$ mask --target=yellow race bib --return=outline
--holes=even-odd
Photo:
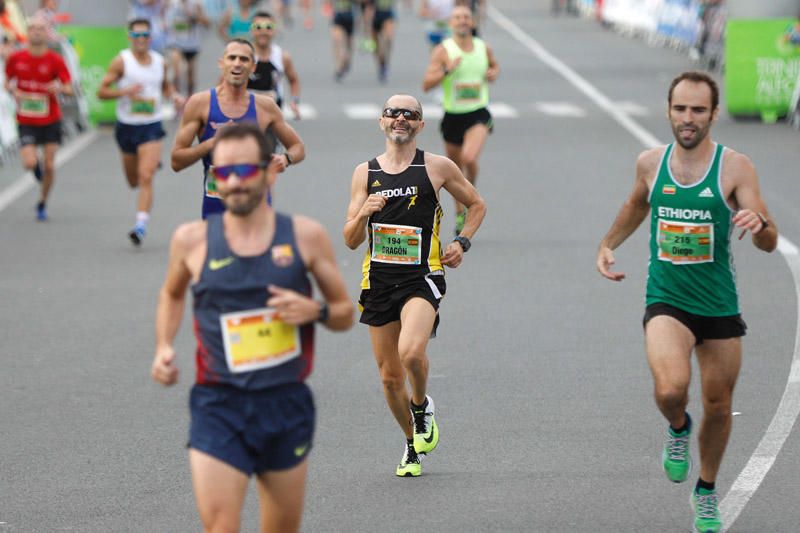
[[[240,312],[224,314],[220,316],[226,361],[229,369],[232,373],[248,372],[277,366],[298,356],[302,350],[298,327],[281,322],[276,309],[262,308]]]

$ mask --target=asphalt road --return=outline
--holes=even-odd
[[[618,267],[629,275],[621,285],[602,280],[594,268],[595,249],[632,184],[634,161],[643,144],[490,19],[483,32],[504,69],[491,94],[499,115],[483,156],[479,188],[489,207],[488,216],[461,268],[449,273],[439,338],[430,344],[430,393],[435,399],[442,438],[438,450],[424,461],[421,479],[398,479],[393,475],[404,441],[385,403],[364,325],[345,334],[320,333],[312,383],[319,412],[318,431],[311,463],[303,527],[308,532],[495,531],[689,531],[689,483],[675,486],[664,479],[659,463],[665,425],[652,400],[640,323],[647,263],[645,230],[638,231],[617,253]],[[125,185],[112,132],[104,128],[93,143],[59,169],[47,223],[35,223],[31,191],[0,212],[0,315],[3,367],[0,382],[0,532],[170,532],[199,530],[187,462],[188,394],[193,378],[193,339],[186,320],[177,340],[182,381],[168,390],[149,381],[156,296],[164,275],[170,234],[179,223],[199,216],[202,178],[200,168],[157,174],[155,210],[144,247],[134,250],[125,238],[133,219],[135,196]],[[294,123],[307,147],[307,160],[281,175],[275,195],[278,209],[315,216],[328,227],[353,298],[357,297],[361,254],[347,249],[340,238],[353,167],[382,151],[383,138],[375,119],[353,118],[399,91],[418,95],[428,54],[422,23],[402,9],[388,83],[380,86],[371,57],[358,53],[352,73],[340,84],[333,83],[327,27],[319,17],[315,31],[286,30],[281,41],[294,56],[303,84],[303,101],[316,116]],[[780,254],[761,254],[746,239],[734,244],[743,313],[748,325],[744,363],[736,393],[734,431],[717,484],[724,496],[763,437],[785,388],[794,350],[797,302],[791,274]],[[693,65],[684,56],[616,35],[588,20],[550,16],[548,0],[490,2],[664,143],[672,136],[665,118],[667,85],[673,76]],[[764,197],[784,237],[800,244],[797,133],[785,125],[733,120],[723,112],[712,132],[717,141],[750,155],[760,173]],[[800,436],[795,427],[769,473],[730,531],[797,531]],[[221,44],[210,36],[201,55],[201,87],[213,85]],[[437,119],[430,118],[418,141],[421,148],[442,153]],[[255,491],[248,498],[242,530],[256,531]],[[453,230],[453,208],[444,194],[445,236]],[[689,411],[700,417],[699,390],[694,386]],[[5,167],[0,182],[11,183],[20,172]],[[420,96],[426,110],[435,116],[432,96]],[[170,123],[165,162],[176,124]]]

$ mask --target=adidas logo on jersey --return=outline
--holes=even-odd
[[[707,187],[701,191],[698,196],[698,197],[705,198],[713,198],[714,196],[713,192],[711,191],[710,187]]]
[[[381,185],[381,183],[377,180],[376,180],[372,183],[372,187],[380,187]]]

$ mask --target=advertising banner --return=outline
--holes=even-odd
[[[18,134],[16,122],[16,104],[12,96],[4,90],[0,89],[0,159],[4,155],[3,150],[14,146],[18,140]],[[5,81],[5,62],[0,58],[0,87]]]
[[[689,46],[694,45],[701,29],[700,12],[700,2],[697,0],[664,0],[660,11],[656,30],[658,34],[668,38],[677,40]]]
[[[659,14],[663,0],[603,0],[602,5],[602,17],[605,22],[615,25],[623,29],[645,32],[655,32],[657,27]]]
[[[96,93],[101,81],[113,58],[123,49],[128,47],[127,30],[123,27],[88,27],[65,25],[59,28],[61,33],[68,37],[78,57],[81,74],[81,84],[88,107],[89,117],[93,123],[110,122],[115,121],[115,101],[101,101],[97,99]]]
[[[725,60],[726,64],[725,85],[728,112],[732,115],[760,115],[765,122],[773,122],[788,113],[793,93],[800,69],[800,43],[793,37],[797,34],[798,20],[790,19],[728,20],[725,47]]]

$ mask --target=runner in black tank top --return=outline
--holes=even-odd
[[[445,292],[444,266],[458,267],[485,214],[485,205],[475,189],[450,159],[417,150],[415,137],[424,126],[421,107],[417,99],[408,95],[396,95],[387,100],[380,122],[386,137],[386,152],[358,166],[354,172],[344,236],[347,246],[354,250],[367,239],[368,246],[362,267],[361,322],[368,324],[389,407],[406,437],[403,456],[396,470],[398,476],[420,476],[421,467],[418,455],[432,452],[438,444],[439,432],[434,416],[434,401],[427,394],[428,359],[426,353],[428,337],[437,331],[439,304]],[[438,197],[441,187],[470,209],[462,233],[443,250],[439,239],[442,211]]]

